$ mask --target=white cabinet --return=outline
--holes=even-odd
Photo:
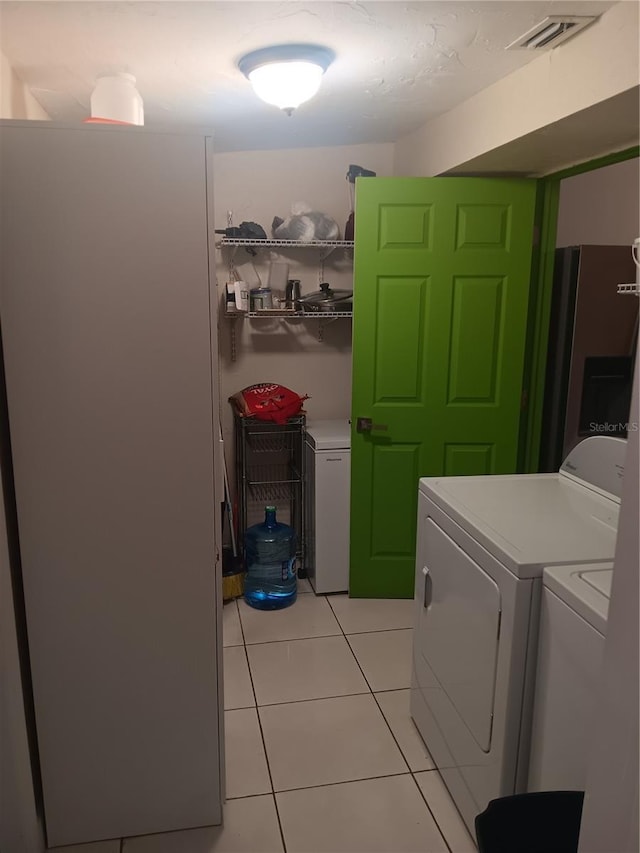
[[[0,307],[27,627],[48,845],[53,846],[221,823],[222,757],[220,586],[217,569],[219,503],[215,494],[216,468],[213,426],[217,421],[216,323],[209,277],[210,141],[201,136],[93,126],[70,129],[46,123],[1,123],[0,192]]]
[[[307,515],[306,528],[307,537],[306,564],[308,576],[316,594],[348,591],[349,582],[350,514],[350,425],[347,419],[340,421],[315,421],[307,426],[306,447],[306,492],[305,511]]]

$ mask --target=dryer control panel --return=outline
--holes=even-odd
[[[627,445],[626,439],[604,436],[592,436],[581,441],[567,456],[560,469],[560,474],[578,480],[581,484],[600,492],[620,503],[621,498],[622,484]]]

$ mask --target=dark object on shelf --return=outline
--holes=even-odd
[[[293,214],[285,220],[278,216],[274,216],[272,223],[272,233],[274,238],[307,242],[339,239],[339,228],[337,223],[326,214],[318,211],[310,211],[303,213]]]
[[[300,307],[303,311],[318,312],[335,312],[343,311],[347,312],[352,310],[352,306],[353,290],[333,290],[327,281],[320,284],[320,290],[301,297],[296,301],[296,307]]]
[[[292,310],[301,296],[300,285],[301,284],[300,280],[290,279],[287,283],[285,291],[285,307]]]
[[[238,226],[231,226],[225,229],[215,229],[215,233],[222,234],[228,238],[254,240],[267,240],[267,235],[263,228],[258,224],[254,222],[248,222],[244,221]]]
[[[358,177],[376,177],[376,172],[366,169],[358,165],[350,164],[347,174],[347,180],[351,183],[355,183],[355,179]]]
[[[355,215],[353,210],[349,215],[346,225],[345,224],[344,237],[345,241],[353,241],[355,233]]]
[[[485,810],[475,818],[475,827],[479,853],[577,853],[584,794],[582,791],[553,791],[528,793],[491,800]]]
[[[354,192],[355,181],[357,177],[376,177],[375,171],[368,170],[358,165],[352,164],[349,167],[346,178],[349,183],[350,213],[344,231],[344,240],[353,242],[355,234]]]

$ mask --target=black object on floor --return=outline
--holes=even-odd
[[[479,853],[577,853],[584,795],[584,791],[552,791],[520,794],[491,800],[486,809],[475,818],[475,827]]]

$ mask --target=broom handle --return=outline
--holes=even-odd
[[[230,492],[225,449],[223,440],[222,443],[223,470],[224,482],[225,505],[229,521],[230,533],[232,545],[232,551],[234,558],[238,557],[235,529],[234,517]],[[220,423],[220,435],[222,438],[222,427]]]
[[[232,506],[230,498],[229,484],[226,464],[226,460],[225,458],[224,471],[225,500],[229,521],[230,531],[232,546],[232,550],[234,558],[237,557],[237,548],[234,527],[234,519]]]

